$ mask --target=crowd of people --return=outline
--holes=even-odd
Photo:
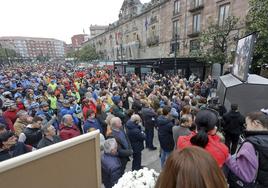
[[[268,119],[267,111],[252,112],[245,117],[241,115],[237,104],[232,104],[229,112],[220,104],[218,97],[211,97],[214,83],[210,75],[204,82],[192,75],[189,80],[179,76],[147,74],[142,81],[136,74],[128,74],[120,75],[119,73],[103,69],[85,68],[80,70],[73,64],[63,63],[53,64],[45,63],[41,64],[18,64],[3,68],[0,73],[0,162],[31,151],[38,149],[96,130],[100,130],[102,157],[101,155],[102,181],[106,188],[113,186],[124,173],[127,163],[132,160],[132,170],[142,169],[142,152],[146,147],[150,151],[159,149],[162,172],[155,187],[184,187],[191,188],[198,187],[203,188],[226,187],[229,183],[229,187],[268,187]],[[160,148],[154,146],[155,131],[159,140]],[[245,135],[245,140],[241,141],[241,135]]]

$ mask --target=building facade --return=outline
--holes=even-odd
[[[89,28],[90,32],[90,38],[93,38],[105,32],[108,28],[108,26],[95,25],[91,25]]]
[[[239,37],[242,33],[244,26],[245,17],[249,9],[248,0],[153,0],[149,3],[142,4],[139,0],[124,0],[119,15],[119,20],[110,25],[105,32],[90,39],[84,45],[88,44],[92,45],[100,52],[105,55],[105,60],[112,61],[129,61],[138,60],[161,59],[174,59],[175,47],[177,50],[177,57],[184,59],[190,57],[190,53],[199,47],[198,38],[201,32],[205,30],[211,22],[222,24],[227,17],[231,15],[240,18],[239,30],[233,31],[232,35]]]
[[[71,40],[72,42],[72,48],[76,49],[80,48],[85,41],[88,40],[89,36],[86,34],[80,34],[72,36]]]
[[[22,58],[29,59],[34,59],[41,56],[50,58],[55,59],[59,59],[64,58],[65,54],[65,46],[66,46],[65,42],[59,40],[48,38],[41,38],[21,37],[0,37],[0,43],[3,48],[7,48],[15,50]]]

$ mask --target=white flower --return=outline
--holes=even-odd
[[[120,178],[118,182],[113,188],[154,188],[156,182],[159,175],[159,173],[155,172],[153,169],[149,170],[148,168],[144,168],[138,171],[127,172]]]

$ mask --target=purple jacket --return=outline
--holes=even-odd
[[[256,177],[256,176],[258,169],[258,158],[256,154],[255,150],[252,144],[248,142],[244,143],[237,154],[232,156],[230,154],[225,163],[232,172],[244,181],[248,183],[252,182]]]

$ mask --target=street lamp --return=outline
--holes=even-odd
[[[177,73],[177,42],[178,36],[179,35],[175,34],[175,39],[174,52],[175,63],[174,74],[175,76]]]

